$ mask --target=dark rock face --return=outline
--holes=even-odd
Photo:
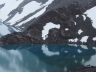
[[[83,7],[87,9],[91,8],[92,6],[96,1],[94,0],[52,0],[54,1],[49,5],[48,6],[46,9],[46,11],[42,14],[36,18],[31,19],[31,20],[24,23],[23,23],[22,22],[33,16],[39,12],[40,11],[44,9],[46,7],[44,6],[39,9],[38,9],[34,12],[29,14],[23,18],[19,21],[17,21],[13,24],[11,25],[15,28],[20,29],[23,31],[25,30],[31,25],[35,22],[38,21],[39,18],[41,18],[41,16],[50,11],[58,8],[62,8],[62,7],[71,5],[72,3],[76,3],[76,1],[78,1],[79,4],[81,4],[82,9]],[[48,0],[22,0],[24,1],[20,3],[17,8],[16,8],[9,12],[8,17],[5,21],[2,22],[5,23],[8,21],[9,21],[15,17],[17,13],[20,14],[22,14],[24,10],[24,7],[29,3],[33,1],[35,1],[39,3],[43,3],[40,5],[42,5],[48,2]],[[22,23],[22,24],[21,26],[17,27],[16,25],[20,24],[19,23]],[[93,1],[95,2],[92,2]]]
[[[0,9],[4,7],[5,4],[1,4],[0,7]]]
[[[96,1],[94,0],[92,0],[88,6],[82,6],[79,2],[75,2],[68,6],[62,6],[64,7],[54,9],[48,12],[47,12],[40,17],[37,21],[33,23],[23,32],[19,33],[14,33],[9,35],[3,36],[5,37],[0,38],[0,44],[6,44],[21,43],[31,42],[32,43],[72,43],[83,44],[92,45],[96,45],[96,42],[91,39],[95,36],[96,36],[96,28],[95,30],[92,26],[92,23],[90,19],[91,18],[86,17],[86,19],[84,22],[82,14],[88,9],[90,9],[90,8],[95,6],[96,5]],[[42,39],[42,34],[43,26],[45,26],[47,22],[51,22],[56,24],[60,24],[60,29],[52,28],[54,29],[49,30],[48,38],[45,40]],[[89,37],[86,43],[84,43],[80,42],[80,39],[84,36],[89,36]],[[68,39],[76,39],[74,38],[78,38],[78,41],[76,42],[69,42]],[[83,32],[80,36],[78,33],[78,30],[81,29],[83,30]],[[76,16],[78,13],[79,17],[77,19]],[[66,28],[70,29],[67,31],[64,29]],[[77,24],[75,26],[74,20]]]
[[[27,37],[25,33],[11,33],[13,34],[9,34],[5,36],[0,39],[0,44],[11,44],[18,43],[31,42],[31,40],[28,36]]]

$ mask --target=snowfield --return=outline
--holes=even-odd
[[[96,11],[96,6],[86,11],[84,14],[88,14],[87,15],[92,21],[92,25],[95,29],[96,27],[96,19],[94,14]],[[93,12],[94,12],[94,13],[93,14]]]
[[[4,4],[5,3],[4,7],[0,10],[0,19],[3,19],[1,20],[6,22],[6,20],[9,24],[10,22],[10,25],[13,25],[17,22],[21,20],[23,19],[21,18],[23,18],[29,14],[32,13],[41,8],[44,7],[44,8],[37,13],[31,17],[30,17],[26,20],[22,22],[19,24],[17,25],[20,26],[25,23],[29,21],[34,18],[36,18],[41,15],[46,11],[46,9],[48,6],[50,4],[54,1],[52,0],[48,0],[45,4],[39,3],[35,1],[31,1],[24,6],[20,5],[23,3],[23,0],[17,0],[19,1],[15,0],[9,0],[11,1],[7,0],[2,1],[4,0],[0,0],[0,4]],[[19,10],[23,10],[22,9],[24,10],[20,13]],[[12,15],[12,19],[11,17]],[[8,19],[9,18],[11,19]]]
[[[3,20],[0,22],[2,22],[0,26],[0,34],[5,35],[11,33],[8,29],[7,25],[6,24],[6,23],[9,23],[9,25],[13,25],[18,22],[19,23],[15,25],[15,27],[19,27],[26,23],[34,18],[36,18],[43,14],[46,10],[46,8],[55,0],[49,0],[42,4],[42,2],[39,2],[31,0],[9,0],[11,1],[7,0],[0,0],[0,4],[1,8],[0,6],[0,20]],[[83,13],[85,14],[82,15],[85,22],[86,18],[87,15],[92,21],[92,25],[95,29],[96,27],[96,22],[95,18],[96,19],[94,14],[96,11],[96,6],[90,9]],[[55,24],[54,26],[53,23],[49,22],[45,27],[44,25],[44,30],[42,30],[42,37],[44,41],[48,36],[46,35],[48,35],[48,31],[53,28],[54,28],[54,27],[59,29],[60,27],[60,25],[58,25],[58,28]],[[89,37],[90,36],[85,36],[83,37],[82,37],[80,41],[83,43],[83,42],[87,42],[87,41]],[[38,12],[37,12],[33,15],[24,20],[22,20],[24,17],[30,14],[35,12],[35,11],[39,10]],[[75,39],[69,39],[68,42],[77,42],[78,40],[78,38],[73,38]],[[82,32],[83,32],[80,28],[78,31],[79,36]],[[12,29],[13,29],[17,32],[19,31],[17,30],[16,29],[12,27]],[[69,28],[65,28],[66,31],[69,31]],[[93,38],[93,41],[96,41],[96,38]],[[78,16],[80,15],[76,15],[76,18],[80,17]],[[74,24],[76,25],[77,24],[74,20]],[[1,6],[3,3],[4,6]],[[3,24],[4,23],[5,23],[5,25]],[[27,4],[24,4],[25,3]]]
[[[46,9],[48,6],[50,4],[54,1],[52,0],[48,0],[46,3],[42,4],[41,2],[33,1],[33,0],[23,6],[22,3],[25,1],[23,0],[9,0],[11,1],[7,0],[0,0],[0,5],[4,4],[3,5],[5,6],[1,7],[0,8],[0,21],[1,19],[0,23],[1,21],[0,28],[0,34],[4,36],[4,35],[12,33],[8,30],[8,27],[7,26],[3,24],[3,21],[6,25],[8,22],[9,25],[13,25],[17,22],[21,21],[22,19],[23,18],[31,13],[33,13],[37,10],[41,8],[44,8],[42,9],[38,12],[32,16],[27,19],[16,25],[16,27],[18,27],[27,22],[34,18],[36,18],[41,15],[46,11]],[[18,30],[12,27],[12,29],[13,29],[17,32],[21,30]],[[22,8],[23,10],[20,12],[20,11]]]

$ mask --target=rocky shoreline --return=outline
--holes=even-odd
[[[89,6],[82,6],[77,2],[75,2],[68,6],[62,6],[64,7],[54,9],[42,15],[37,21],[32,24],[23,32],[18,32],[20,33],[14,32],[16,33],[9,34],[0,38],[0,45],[8,44],[27,43],[48,43],[46,44],[53,43],[62,43],[81,44],[92,45],[96,45],[96,41],[93,41],[92,38],[96,36],[96,29],[94,28],[93,28],[91,19],[87,16],[83,14],[85,11],[95,6],[96,6],[96,1],[94,0],[93,1]],[[51,22],[55,24],[60,24],[60,29],[58,29],[54,28],[49,30],[48,38],[45,39],[47,40],[43,40],[42,38],[42,34],[43,26],[45,26],[47,22]],[[79,41],[85,36],[88,36],[89,37],[87,41],[88,42],[83,42]],[[83,33],[79,34],[78,35],[78,30],[81,29],[83,30]],[[68,40],[70,39],[74,39],[72,40],[76,39],[77,37],[78,41],[74,41],[72,42]],[[86,16],[86,20],[84,20],[83,15]],[[64,29],[66,28],[70,29],[67,31]],[[77,18],[76,15],[79,15]],[[76,21],[76,26],[75,24]]]
[[[74,70],[68,71],[66,72],[96,72],[96,67],[95,66],[92,66],[88,67],[78,68]]]

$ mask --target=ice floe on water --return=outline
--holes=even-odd
[[[92,21],[92,25],[95,29],[96,27],[96,15],[95,17],[96,10],[96,6],[86,11],[84,14],[88,14],[87,15]],[[93,14],[93,12],[94,12],[94,13]]]
[[[44,41],[48,36],[49,32],[50,29],[55,28],[59,29],[60,28],[60,24],[55,24],[51,22],[47,23],[43,28],[42,33],[42,37]]]

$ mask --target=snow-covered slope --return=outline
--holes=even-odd
[[[46,11],[46,9],[48,6],[50,4],[54,1],[52,0],[9,0],[11,1],[7,0],[0,0],[0,20],[2,21],[0,25],[0,34],[3,35],[9,34],[12,33],[8,30],[9,26],[8,28],[9,25],[12,30],[13,28],[13,31],[20,31],[23,30],[19,28],[21,25],[29,21],[34,18],[36,18],[41,15]],[[27,16],[29,17],[27,17],[27,18],[23,20],[24,16],[25,18]],[[32,17],[31,15],[30,14],[33,13]],[[21,27],[24,28],[26,27]],[[31,16],[29,16],[27,15],[29,15]],[[39,9],[41,10],[38,10]],[[15,24],[16,23],[18,24]],[[18,30],[19,29],[21,30]]]
[[[35,18],[35,19],[42,15],[43,14],[44,14],[49,5],[53,3],[52,2],[55,0],[0,0],[0,18],[2,21],[1,25],[0,26],[0,35],[5,35],[11,33],[15,31],[19,31],[23,30],[28,26],[24,23],[26,23],[30,21]],[[94,8],[88,10],[83,14],[87,14],[88,17],[90,17],[93,23],[91,24],[95,27],[93,28],[96,28],[95,23],[96,23],[94,15],[95,11],[96,11],[96,7],[92,7]],[[58,8],[58,4],[62,4],[63,4],[62,6],[66,5],[70,3],[70,4],[74,1],[78,1],[76,0],[70,0],[66,1],[63,3],[61,3],[62,2],[64,1],[62,0],[57,4],[56,8],[57,6]],[[84,5],[83,3],[90,3],[92,0],[83,0],[85,1],[77,0]],[[85,18],[83,19],[86,20],[86,16],[85,15],[81,15]],[[74,39],[70,39],[69,41],[71,40],[71,42],[75,40]],[[67,28],[64,30],[69,31],[69,29]],[[80,15],[76,15],[78,19],[79,16]],[[79,41],[77,40],[79,39],[75,38],[76,41]],[[75,22],[74,20],[75,24],[78,24]],[[81,32],[77,32],[80,33],[81,35]],[[55,7],[54,5],[53,9]],[[86,2],[89,1],[90,1],[90,2]],[[51,6],[50,8],[52,8]],[[93,11],[94,13],[92,13]]]
[[[1,18],[3,22],[6,23],[7,22],[11,24],[9,25],[13,25],[17,22],[21,21],[22,19],[23,18],[31,13],[32,13],[41,8],[44,8],[38,11],[40,12],[38,12],[32,16],[28,17],[27,19],[23,21],[16,25],[19,26],[20,26],[25,23],[29,21],[34,18],[36,18],[41,15],[46,11],[46,9],[48,6],[50,4],[54,1],[52,0],[47,0],[49,1],[45,0],[46,2],[42,4],[42,3],[43,0],[42,1],[40,0],[41,2],[38,2],[38,0],[33,1],[35,0],[9,0],[11,1],[7,0],[0,0],[0,5],[3,4],[5,5],[3,6],[5,7],[1,8],[0,13],[0,20]]]

